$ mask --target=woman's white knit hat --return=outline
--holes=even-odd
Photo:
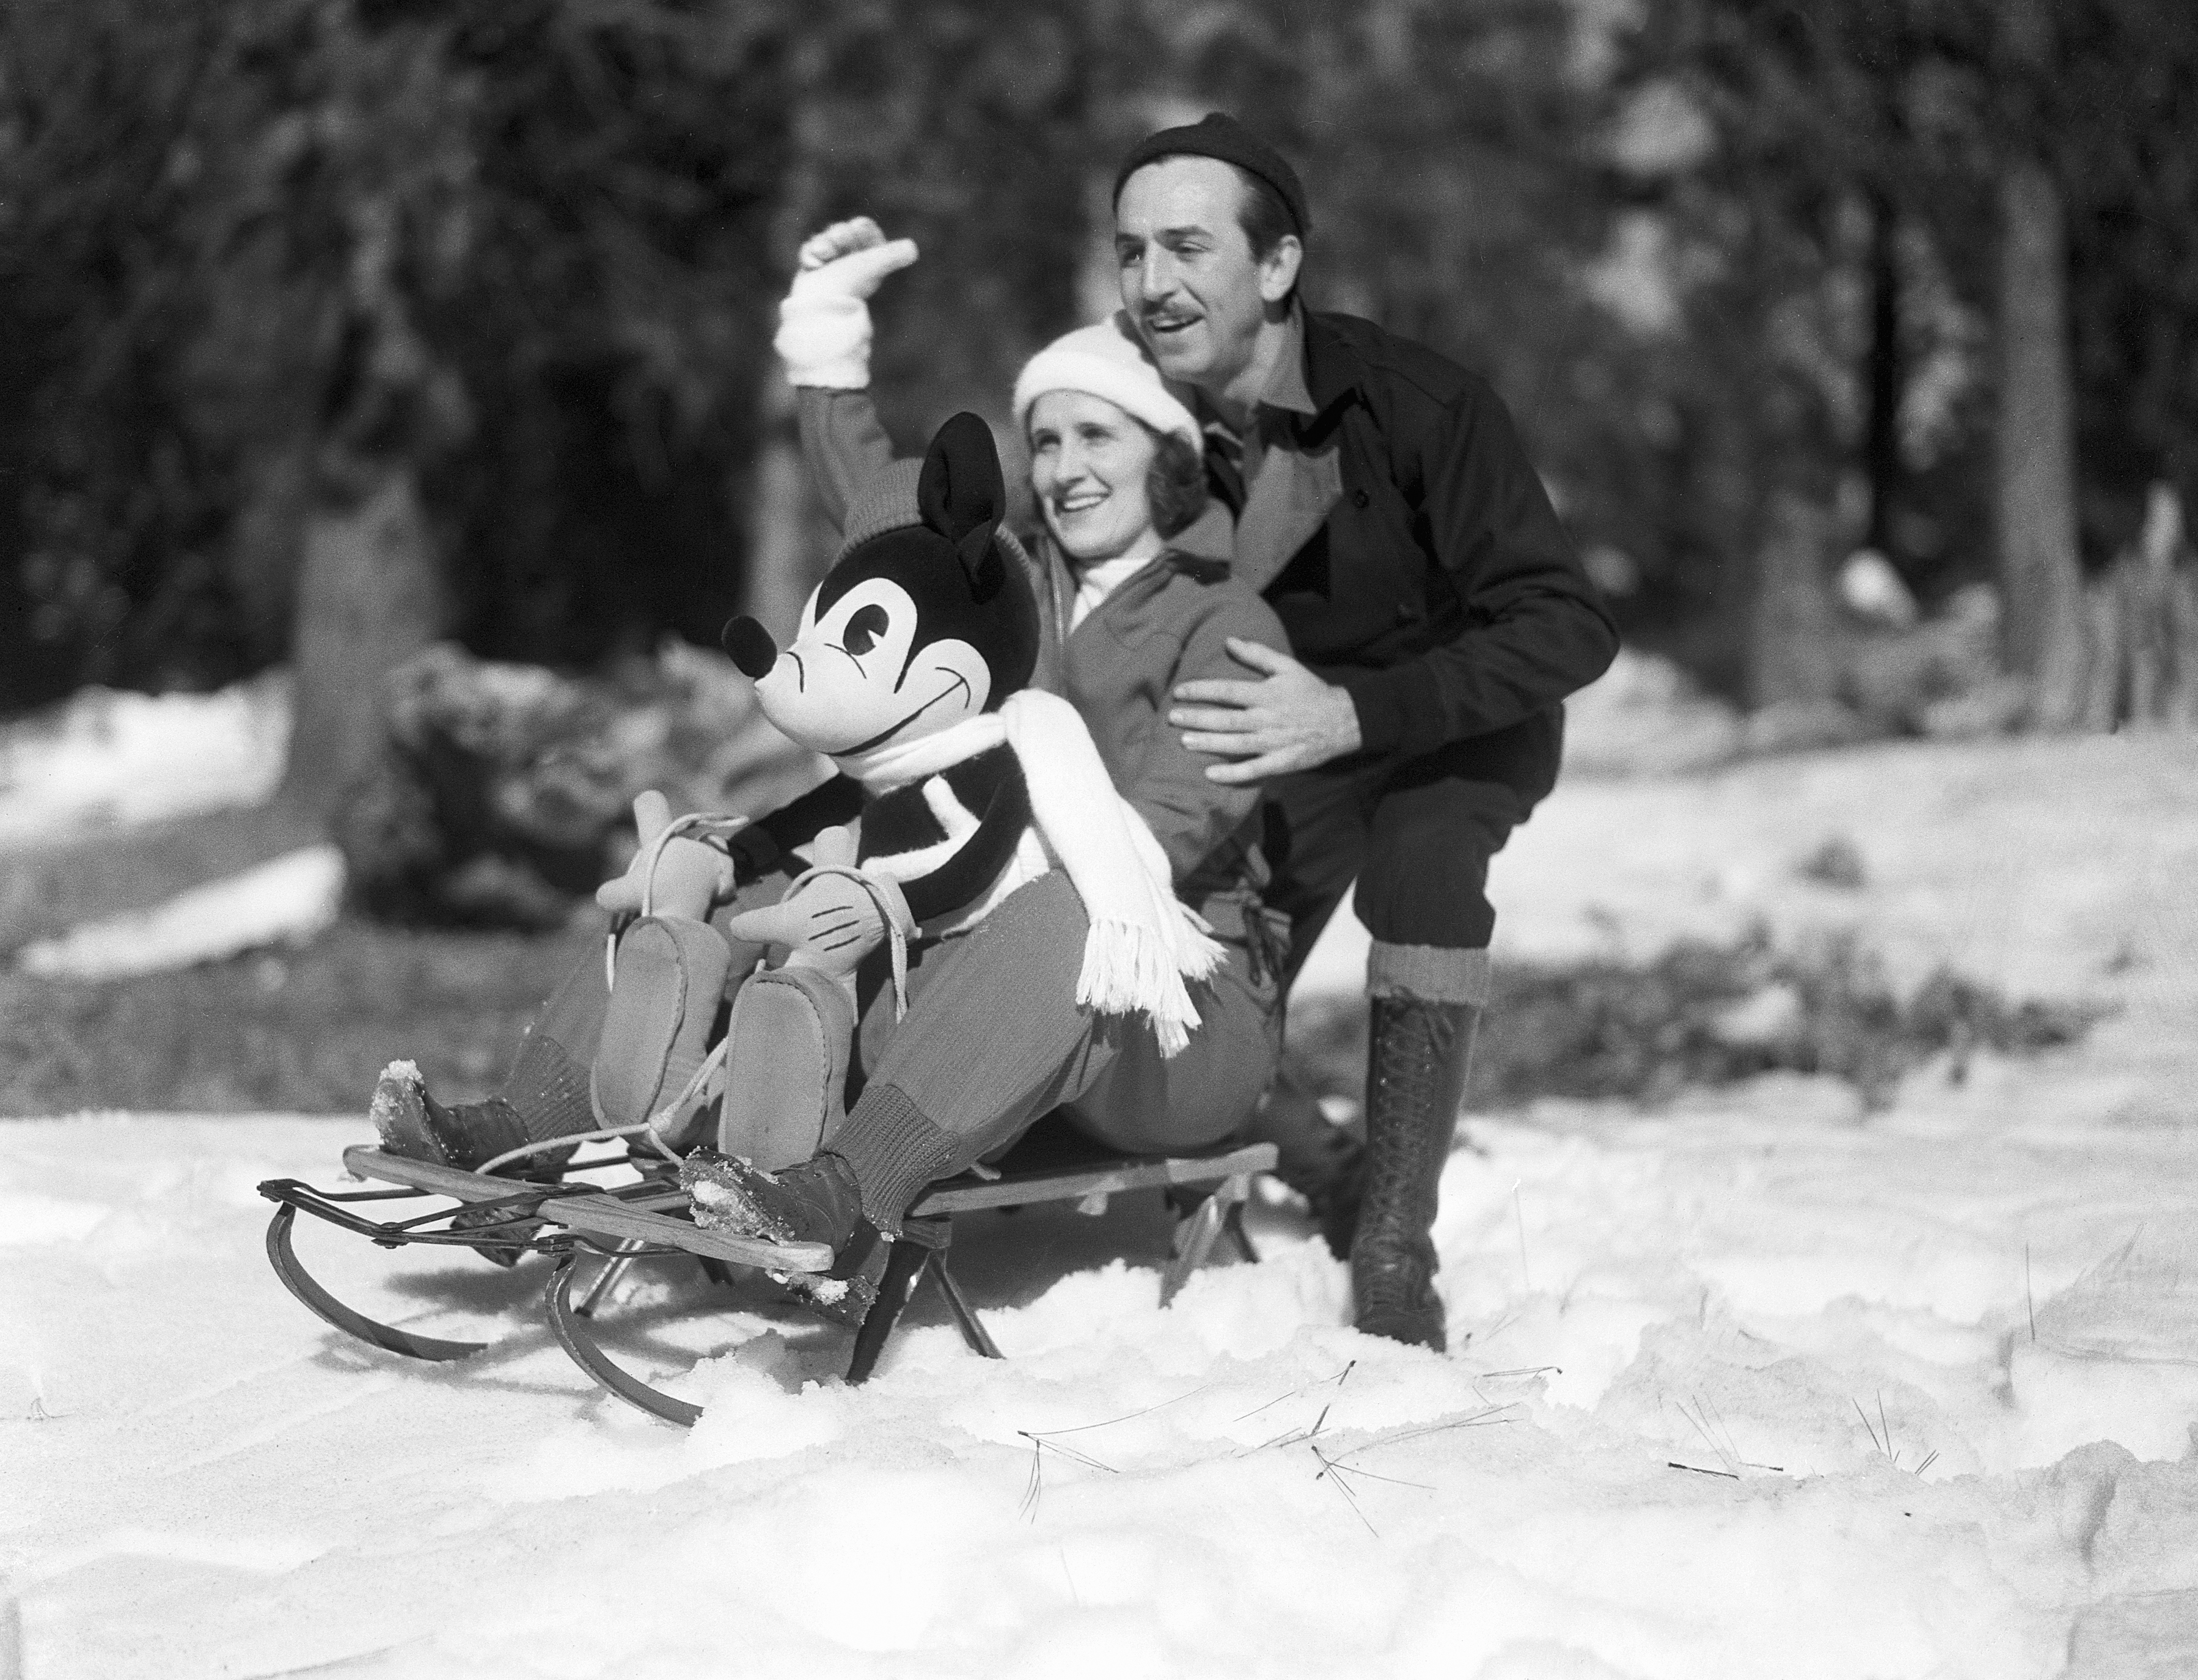
[[[1067,333],[1037,353],[1025,364],[1015,385],[1013,404],[1016,424],[1026,435],[1029,410],[1039,397],[1059,390],[1094,395],[1114,403],[1157,432],[1178,436],[1194,450],[1203,449],[1203,434],[1189,409],[1168,391],[1122,311],[1117,311],[1109,320]]]

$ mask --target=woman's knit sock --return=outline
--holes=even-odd
[[[965,1167],[982,1152],[973,1140],[940,1129],[898,1085],[874,1080],[831,1141],[831,1151],[846,1164],[859,1190],[863,1213],[881,1231],[897,1235],[905,1212],[928,1185]]]
[[[590,1096],[590,1070],[575,1061],[559,1043],[535,1030],[528,1031],[498,1096],[520,1115],[530,1141],[538,1142],[595,1130],[600,1125]]]

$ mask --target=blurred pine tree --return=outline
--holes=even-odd
[[[1028,351],[1105,302],[1106,188],[1119,150],[1144,128],[1223,105],[1270,133],[1303,167],[1317,215],[1309,295],[1421,338],[1486,373],[1512,404],[1569,521],[1620,583],[1629,629],[1735,690],[1747,687],[1751,624],[1807,621],[1756,601],[1774,509],[1810,506],[1830,557],[1868,537],[1928,602],[1990,570],[2000,164],[2018,142],[2058,191],[2064,224],[2079,527],[2094,563],[2128,539],[2154,480],[2198,491],[2198,176],[2189,165],[2198,15],[2185,0],[2066,0],[2038,67],[2009,67],[1988,0],[15,0],[0,13],[0,711],[91,681],[204,687],[307,647],[295,623],[303,556],[366,506],[417,505],[395,557],[391,647],[448,627],[484,654],[589,664],[670,631],[710,640],[765,555],[794,595],[816,552],[770,381],[771,314],[800,237],[831,217],[866,210],[925,253],[878,300],[877,393],[890,427],[910,440],[958,405],[1003,420],[1012,373]]]

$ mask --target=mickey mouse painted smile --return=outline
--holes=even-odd
[[[971,643],[957,636],[920,640],[920,611],[908,590],[887,578],[864,578],[819,614],[812,598],[794,643],[781,653],[774,648],[767,632],[750,619],[736,620],[726,638],[737,666],[755,679],[758,700],[766,715],[782,731],[814,750],[835,758],[874,751],[922,722],[927,735],[983,711],[993,684],[989,666]],[[945,678],[936,693],[910,711],[905,707],[909,680],[928,676]]]
[[[1027,680],[1036,651],[1028,627],[1034,617],[1026,582],[1011,573],[993,538],[1005,501],[988,434],[974,417],[957,416],[972,447],[981,441],[991,477],[956,484],[948,454],[935,454],[930,473],[915,485],[922,522],[896,525],[864,538],[865,509],[850,509],[847,526],[855,539],[807,602],[795,639],[783,652],[755,619],[736,618],[725,630],[724,644],[737,666],[755,681],[759,702],[770,720],[793,740],[829,756],[844,759],[939,733],[988,709]],[[910,711],[910,685],[937,691]]]

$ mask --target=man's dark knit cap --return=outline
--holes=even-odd
[[[1114,188],[1117,201],[1129,175],[1146,165],[1169,156],[1189,155],[1212,158],[1239,166],[1270,185],[1282,200],[1301,238],[1309,233],[1310,219],[1304,188],[1294,169],[1281,154],[1234,118],[1221,113],[1210,113],[1195,124],[1162,130],[1148,136],[1133,146],[1119,169]]]

